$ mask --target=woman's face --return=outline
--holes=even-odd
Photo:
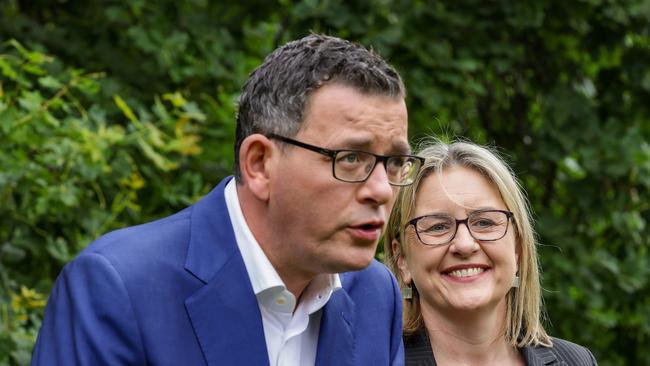
[[[454,239],[448,244],[435,247],[426,246],[419,241],[413,226],[409,226],[405,232],[406,238],[405,253],[397,260],[402,277],[406,283],[413,282],[418,289],[422,306],[439,313],[484,309],[492,306],[496,307],[503,300],[510,289],[517,270],[518,252],[512,223],[510,223],[505,236],[499,240],[482,242],[474,239],[470,234],[466,225],[459,224]],[[439,174],[432,174],[423,180],[418,190],[413,218],[433,214],[446,214],[460,220],[467,218],[470,213],[485,209],[508,210],[498,191],[499,190],[478,172],[464,167],[451,167]]]

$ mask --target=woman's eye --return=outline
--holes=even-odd
[[[486,219],[479,219],[481,220],[476,220],[473,224],[473,226],[484,228],[494,226],[495,224],[492,220]]]
[[[428,232],[441,232],[449,230],[449,225],[441,223],[439,224],[434,224],[428,227],[425,231]]]

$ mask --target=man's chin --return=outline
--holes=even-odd
[[[374,251],[369,255],[359,255],[351,257],[346,258],[346,260],[341,262],[340,264],[338,273],[362,270],[368,267],[371,263],[374,258]]]

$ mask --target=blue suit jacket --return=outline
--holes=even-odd
[[[150,223],[116,231],[99,238],[63,269],[56,282],[47,305],[44,321],[33,352],[32,365],[269,365],[261,316],[241,255],[236,244],[224,197],[224,188],[229,177],[198,203],[172,216]],[[335,292],[323,310],[316,361],[316,365],[403,365],[403,348],[401,340],[401,300],[395,279],[382,264],[374,261],[366,270],[341,274],[342,289]]]

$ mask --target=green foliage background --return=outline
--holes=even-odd
[[[61,267],[92,240],[106,231],[164,216],[197,200],[231,170],[237,95],[248,74],[276,46],[314,31],[341,36],[374,48],[399,69],[409,89],[410,133],[415,144],[427,135],[460,136],[499,147],[519,175],[536,211],[549,331],[553,334],[588,346],[603,365],[650,364],[650,283],[648,223],[650,210],[650,0],[515,1],[331,0],[214,2],[206,0],[27,1],[7,0],[0,2],[0,332],[0,365],[27,365],[48,292]]]

